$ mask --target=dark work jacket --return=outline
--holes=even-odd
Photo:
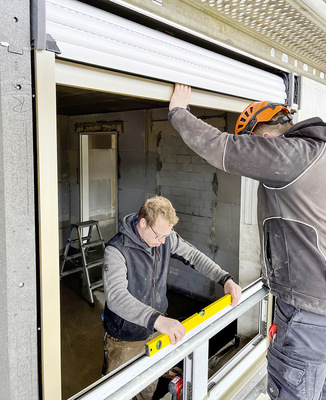
[[[139,245],[128,236],[120,232],[106,244],[116,248],[120,251],[124,258],[127,266],[128,286],[128,291],[137,299],[143,303],[152,307],[158,311],[151,319],[149,327],[145,327],[137,325],[122,318],[112,311],[105,304],[104,322],[106,331],[112,336],[121,340],[127,340],[137,341],[146,339],[153,334],[154,330],[153,326],[158,316],[166,313],[168,305],[166,294],[167,275],[170,256],[170,247],[169,238],[166,238],[165,245],[159,248],[151,248]]]
[[[198,119],[185,109],[175,108],[169,114],[170,121],[188,146],[214,166],[228,172],[248,177],[259,181],[258,196],[258,218],[261,246],[263,280],[270,288],[272,293],[285,302],[297,308],[326,316],[326,125],[318,116],[295,124],[283,135],[275,137],[264,137],[252,135],[234,135],[222,132]]]

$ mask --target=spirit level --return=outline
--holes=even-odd
[[[207,306],[197,313],[182,321],[182,324],[188,332],[197,326],[201,323],[217,313],[226,307],[231,304],[231,295],[227,294],[218,300]],[[147,356],[151,356],[153,355],[171,343],[169,336],[165,334],[161,334],[145,344],[145,351]]]

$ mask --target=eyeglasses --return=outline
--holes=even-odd
[[[151,226],[149,224],[149,226],[155,235],[155,239],[159,239],[157,240],[163,239],[170,236],[174,231],[173,228],[170,233],[164,235],[162,234],[157,234]]]

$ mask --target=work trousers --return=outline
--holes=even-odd
[[[122,341],[118,339],[114,338],[107,334],[104,341],[104,349],[105,357],[102,373],[104,375],[115,370],[117,368],[144,351],[145,347],[145,344],[149,339],[142,341]],[[155,380],[154,382],[147,387],[142,391],[132,398],[132,400],[152,400],[155,391],[159,380]]]
[[[270,344],[268,351],[268,383],[267,392],[272,400],[326,400],[326,316],[324,316],[298,309],[282,301],[277,300],[274,322],[277,327],[277,332]]]

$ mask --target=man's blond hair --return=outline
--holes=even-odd
[[[175,226],[179,220],[176,214],[176,212],[170,201],[166,198],[162,196],[154,196],[154,197],[147,199],[140,209],[138,215],[138,222],[142,218],[144,218],[149,226],[153,226],[155,223],[158,216],[160,216],[167,220],[172,226]]]

